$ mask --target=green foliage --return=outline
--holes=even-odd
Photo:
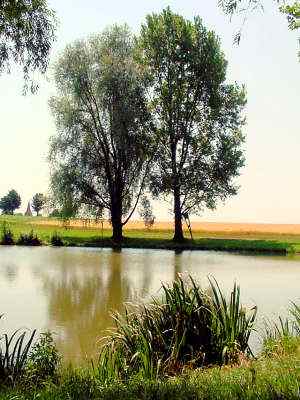
[[[55,38],[54,34],[56,26],[54,12],[48,8],[46,0],[1,0],[0,11],[0,73],[4,71],[10,71],[11,64],[15,63],[23,67],[23,71],[25,82],[25,91],[31,82],[30,90],[34,91],[38,87],[30,80],[30,76],[34,71],[45,72],[47,67],[51,47]]]
[[[21,379],[24,373],[30,350],[35,334],[35,329],[29,336],[29,338],[26,338],[26,332],[21,332],[17,330],[9,337],[6,333],[1,337],[0,346],[0,380],[2,384],[15,384],[17,380]]]
[[[24,380],[26,386],[39,386],[47,382],[52,381],[56,381],[58,377],[58,369],[60,362],[61,358],[56,347],[52,336],[50,332],[46,332],[40,334],[39,340],[35,343],[30,352],[26,365],[25,379]]]
[[[64,246],[64,243],[61,236],[56,232],[54,232],[50,239],[50,241],[51,245],[57,247]]]
[[[290,30],[295,30],[300,28],[300,4],[298,1],[291,5],[284,5],[280,7],[280,11],[287,15],[288,22]]]
[[[212,364],[236,362],[241,354],[249,354],[250,350],[248,342],[250,334],[253,329],[256,313],[256,308],[247,312],[241,307],[239,287],[235,284],[228,303],[215,280],[210,282],[210,292],[204,291],[190,278],[192,284],[185,283],[182,278],[178,277],[171,287],[163,285],[164,299],[162,303],[155,300],[153,304],[143,306],[133,312],[126,311],[125,318],[118,314],[114,314],[116,329],[105,338],[101,348],[97,373],[100,380],[106,382],[121,379],[127,379],[136,375],[145,379],[154,379],[160,376],[175,374],[184,370]]]
[[[37,213],[37,216],[39,216],[39,212],[42,210],[46,203],[46,199],[44,195],[41,193],[36,193],[33,197],[32,202],[32,206],[33,210]]]
[[[142,50],[141,61],[149,71],[153,93],[151,107],[158,125],[158,148],[156,149],[155,162],[151,175],[151,191],[156,196],[173,195],[175,220],[175,239],[179,241],[183,239],[182,230],[182,214],[200,213],[206,207],[213,209],[219,199],[224,200],[238,191],[234,181],[244,163],[243,152],[241,146],[244,140],[241,130],[244,123],[242,112],[246,101],[244,88],[237,85],[225,83],[227,63],[222,52],[219,39],[215,34],[204,27],[200,18],[196,17],[192,22],[166,8],[161,14],[148,15],[146,23],[142,27],[139,45]]]
[[[2,229],[0,243],[2,245],[13,245],[15,244],[14,240],[14,236],[8,224],[7,224],[5,220],[2,225]]]
[[[2,213],[5,214],[13,214],[15,210],[19,208],[21,204],[21,197],[14,189],[9,191],[7,195],[1,198],[0,203],[0,209],[2,209]]]
[[[42,243],[40,239],[38,237],[36,233],[35,235],[32,229],[28,234],[26,233],[21,233],[16,243],[17,245],[28,246],[38,246],[42,245]]]

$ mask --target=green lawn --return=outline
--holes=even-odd
[[[132,229],[124,231],[125,239],[121,247],[142,248],[167,249],[174,249],[181,250],[188,249],[203,250],[238,251],[268,253],[277,253],[284,254],[300,252],[300,237],[296,235],[250,233],[241,233],[237,234],[225,232],[207,232],[203,231],[194,233],[194,241],[187,239],[183,244],[176,244],[172,242],[172,230],[159,230],[155,229],[149,230]],[[110,239],[111,235],[111,230],[98,228],[99,229],[91,228],[73,227],[69,229],[59,226],[47,225],[50,219],[41,217],[5,216],[0,216],[0,226],[5,220],[14,234],[16,240],[21,233],[28,233],[32,228],[44,244],[49,244],[52,235],[55,231],[61,236],[67,246],[86,246],[109,247],[114,246]]]

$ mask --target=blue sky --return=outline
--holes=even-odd
[[[240,47],[235,47],[232,40],[235,29],[239,27],[241,21],[237,18],[230,22],[217,7],[217,0],[129,1],[63,0],[50,0],[49,5],[56,10],[60,24],[51,58],[52,63],[67,43],[103,29],[108,25],[115,23],[127,23],[137,33],[147,13],[158,12],[168,5],[175,11],[190,19],[199,14],[205,25],[214,30],[220,36],[223,50],[229,63],[228,70],[228,81],[237,81],[246,85],[248,95],[246,137],[246,166],[242,171],[239,181],[241,188],[238,195],[230,199],[213,212],[204,212],[200,219],[213,221],[244,222],[300,223],[300,126],[299,122],[300,66],[297,56],[299,46],[296,33],[289,32],[284,18],[276,9],[272,0],[266,0],[265,14],[259,13],[252,16],[245,27]],[[48,139],[56,130],[48,108],[48,98],[56,92],[51,82],[51,67],[46,78],[40,79],[40,92],[36,95],[23,97],[21,93],[22,85],[22,77],[19,71],[13,69],[11,75],[1,75],[0,80],[0,108],[1,121],[0,140],[1,146],[0,169],[0,197],[13,187],[20,193],[23,201],[21,209],[26,209],[27,202],[35,192],[47,192],[49,175],[49,168],[47,163]],[[168,211],[169,205],[155,202],[155,213],[159,219],[171,219]]]

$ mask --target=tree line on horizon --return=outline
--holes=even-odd
[[[13,215],[16,209],[17,210],[21,205],[21,197],[18,192],[14,189],[12,189],[4,196],[0,199],[0,209],[2,210],[2,214],[9,215]],[[31,206],[34,211],[35,211],[37,216],[39,216],[40,211],[43,209],[46,203],[46,197],[41,193],[36,193],[33,197],[31,201]]]

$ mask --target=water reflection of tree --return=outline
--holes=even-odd
[[[54,276],[43,274],[44,289],[49,302],[48,309],[50,323],[53,328],[59,330],[59,336],[57,342],[59,347],[67,359],[82,359],[86,353],[88,357],[95,353],[96,349],[96,341],[103,331],[112,325],[112,321],[110,315],[111,310],[122,311],[124,301],[128,300],[129,294],[129,286],[127,280],[122,274],[122,254],[117,252],[111,252],[108,257],[100,258],[100,262],[107,260],[107,265],[91,266],[80,267],[80,271],[74,270],[74,266],[68,262],[64,263],[58,271],[58,275]]]
[[[179,274],[183,272],[183,251],[181,250],[178,250],[174,251],[174,279],[175,281],[178,277],[178,273]]]

